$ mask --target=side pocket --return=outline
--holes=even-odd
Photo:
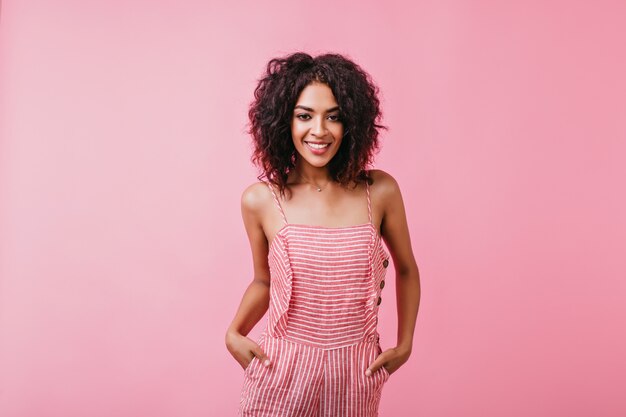
[[[390,378],[390,374],[384,366],[382,366],[379,368],[383,374],[384,378],[383,382],[384,381],[385,382]],[[382,349],[379,343],[377,343],[377,348],[378,354],[379,356],[382,352]]]
[[[257,361],[258,363],[258,359],[255,355],[244,370],[244,374],[249,374],[250,370],[254,367]]]
[[[259,358],[258,360],[257,356],[253,356],[253,357],[246,368],[244,370],[244,374],[247,375],[251,374],[251,372],[256,371],[254,370],[260,366]],[[266,348],[265,337],[263,333],[256,341],[256,342],[264,352]]]
[[[385,382],[390,378],[390,374],[384,366],[381,366],[380,368],[382,371],[384,376],[384,380]]]

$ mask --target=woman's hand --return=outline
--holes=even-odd
[[[231,354],[244,370],[248,367],[255,355],[267,368],[271,363],[269,359],[258,344],[251,339],[234,330],[229,329],[226,334],[225,341],[227,348]]]
[[[366,375],[369,376],[378,371],[383,365],[390,375],[394,372],[409,359],[411,352],[411,347],[397,346],[395,348],[391,348],[383,351],[369,367],[366,371]]]

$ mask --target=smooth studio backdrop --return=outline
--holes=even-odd
[[[346,54],[368,70],[380,87],[386,126],[375,166],[395,176],[403,192],[414,251],[421,272],[422,298],[411,359],[390,378],[383,392],[380,416],[393,417],[611,417],[625,416],[626,355],[625,167],[626,137],[626,7],[623,1],[264,1],[88,1],[3,0],[0,18],[0,413],[2,417],[176,417],[235,416],[244,373],[224,347],[224,333],[252,276],[252,261],[239,207],[242,190],[257,179],[246,129],[248,105],[256,82],[269,58],[300,50],[315,54],[330,51]],[[391,265],[381,307],[380,333],[383,349],[394,345],[396,331],[394,271]]]

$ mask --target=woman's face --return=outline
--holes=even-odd
[[[305,87],[298,98],[295,106],[291,123],[291,130],[293,142],[296,149],[303,161],[315,167],[323,167],[332,159],[337,152],[341,144],[343,135],[343,124],[339,117],[339,107],[331,90],[325,83],[313,82]]]

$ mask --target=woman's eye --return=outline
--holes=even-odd
[[[308,114],[304,113],[300,114],[297,114],[296,117],[297,118],[301,120],[310,120],[311,118],[312,117]],[[340,119],[339,115],[329,115],[328,118],[329,120],[334,121],[340,121]]]

